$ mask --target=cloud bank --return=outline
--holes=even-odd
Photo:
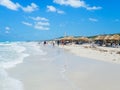
[[[25,12],[32,12],[38,9],[38,7],[35,3],[31,3],[31,5],[29,5],[25,7],[24,7],[18,3],[15,3],[10,0],[0,0],[0,5],[5,7],[11,10],[17,11],[17,10],[21,9]]]
[[[48,19],[47,18],[36,16],[38,17],[29,17],[32,21],[34,23],[25,22],[27,21],[22,21],[22,25],[23,24],[27,26],[35,28],[33,29],[44,30],[49,30],[50,28],[50,24]]]
[[[79,7],[86,8],[88,10],[98,10],[102,8],[103,7],[95,6],[90,6],[90,5],[85,3],[85,1],[81,0],[55,0],[52,2],[62,5],[70,6],[76,8],[81,8]]]
[[[54,7],[55,6],[47,5],[47,11],[50,12],[55,12],[60,14],[64,14],[65,12]]]

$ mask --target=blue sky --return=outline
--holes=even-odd
[[[120,33],[120,4],[119,6],[120,1],[118,0],[0,0],[0,41],[29,40],[39,40],[52,39],[58,37],[64,36],[66,32],[66,35],[75,36],[89,36],[101,34]]]

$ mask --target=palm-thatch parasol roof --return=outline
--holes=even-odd
[[[98,36],[93,40],[104,40],[105,36]]]
[[[108,35],[104,37],[104,40],[110,40],[111,36],[109,35]]]
[[[111,36],[110,40],[120,40],[120,36],[116,34],[112,36]]]
[[[78,38],[74,38],[74,40],[81,41],[88,41],[90,40],[86,37],[80,37]]]
[[[90,40],[86,37],[82,37],[80,38],[84,41],[88,41]]]

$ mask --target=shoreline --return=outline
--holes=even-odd
[[[120,86],[118,85],[120,82],[120,71],[119,73],[120,66],[115,64],[100,62],[99,62],[96,60],[85,58],[80,57],[66,51],[57,47],[48,47],[46,46],[41,48],[48,53],[46,55],[36,54],[38,55],[32,54],[30,56],[26,57],[23,63],[19,64],[15,67],[7,70],[9,76],[21,82],[23,86],[23,90],[107,90],[105,89],[113,90],[119,90],[120,88]]]
[[[107,47],[103,47],[97,46],[93,47],[92,48],[90,44],[76,45],[72,44],[74,45],[63,45],[65,46],[61,45],[58,47],[61,48],[65,50],[78,56],[87,58],[97,60],[106,62],[111,63],[113,63],[120,64],[120,48],[115,48]]]

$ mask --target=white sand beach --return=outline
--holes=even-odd
[[[77,56],[65,50],[61,49],[57,47],[47,46],[40,46],[40,50],[44,51],[46,53],[42,54],[37,52],[36,54],[35,50],[33,55],[33,52],[30,56],[26,57],[23,63],[19,64],[15,67],[7,70],[9,77],[13,78],[21,82],[23,87],[23,89],[21,90],[120,90],[120,84],[119,86],[120,80],[120,74],[119,69],[120,71],[120,65],[111,63],[103,62],[93,59],[83,57]],[[86,49],[82,47],[76,46],[64,46],[65,49],[73,50],[74,49],[77,53],[79,52],[78,49],[82,51],[83,52],[83,55],[82,56],[86,54],[83,51],[89,50],[86,52],[89,52],[88,55],[93,51],[97,52],[99,51],[93,50],[94,51],[87,49],[89,48]],[[95,55],[95,56],[99,56],[100,57],[99,55]],[[71,48],[73,49],[68,49]]]
[[[75,54],[76,55],[83,57],[85,57],[97,60],[108,62],[119,64],[120,64],[120,48],[107,47],[103,47],[97,46],[93,47],[89,44],[77,45],[72,44],[74,45],[63,45],[65,46],[61,45],[60,48],[62,48],[70,52]]]
[[[0,90],[120,90],[120,0],[0,0]]]

